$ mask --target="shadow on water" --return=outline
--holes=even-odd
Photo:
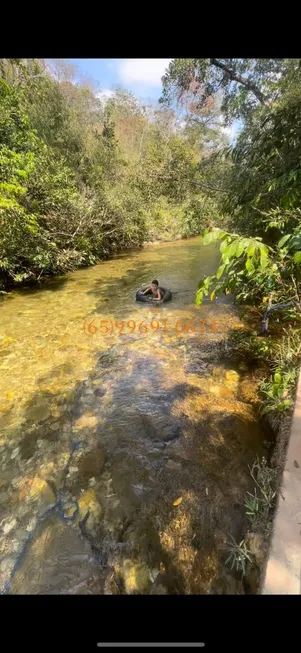
[[[115,317],[117,317],[119,312],[123,305],[123,300],[129,301],[129,295],[132,295],[134,301],[136,290],[142,285],[148,283],[152,280],[152,268],[150,264],[145,262],[139,262],[135,269],[130,269],[125,272],[125,274],[117,278],[101,280],[100,278],[95,284],[93,289],[88,291],[88,294],[93,295],[100,300],[99,301],[94,309],[94,313],[98,313],[102,311],[104,303],[110,304],[110,308],[116,312]]]
[[[19,294],[16,303],[3,304],[1,334],[1,433],[0,520],[1,586],[9,593],[113,594],[118,593],[222,593],[241,592],[241,585],[225,569],[225,543],[230,532],[237,539],[244,530],[243,494],[250,488],[248,466],[262,450],[263,434],[258,426],[243,376],[220,359],[218,346],[233,323],[239,323],[230,306],[212,304],[197,309],[194,304],[194,288],[202,274],[212,273],[215,254],[206,249],[199,257],[199,244],[193,241],[133,254],[73,274],[68,280],[54,279],[51,292],[33,291],[33,298]],[[172,324],[169,332],[123,333],[104,339],[86,336],[82,321],[96,313],[106,319],[151,320],[162,315]],[[135,304],[135,288],[156,278],[175,293],[172,303],[159,307]],[[172,327],[177,320],[194,320],[205,317],[218,319],[218,333],[178,334]]]
[[[66,284],[73,281],[72,277],[70,277],[63,275],[40,281],[35,281],[31,284],[20,287],[16,286],[17,287],[12,288],[12,292],[9,293],[0,298],[1,299],[6,301],[10,299],[13,299],[17,296],[23,295],[25,297],[27,296],[40,295],[42,291],[52,292],[56,292],[63,289]]]
[[[240,536],[244,523],[243,494],[250,488],[246,464],[253,462],[255,453],[262,450],[260,431],[251,410],[233,400],[220,398],[218,407],[206,391],[188,381],[170,382],[170,367],[164,368],[172,352],[167,347],[158,354],[138,353],[123,343],[100,356],[88,378],[74,387],[71,393],[52,393],[42,389],[48,378],[39,379],[41,391],[28,402],[24,419],[25,429],[16,455],[11,457],[6,469],[2,491],[8,493],[3,515],[17,514],[18,518],[7,533],[7,549],[13,542],[4,576],[13,575],[9,591],[15,593],[196,593],[239,591],[240,587],[224,569],[224,545],[229,532],[235,537]],[[60,493],[78,506],[78,514],[68,519],[58,503]]]

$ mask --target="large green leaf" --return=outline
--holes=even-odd
[[[203,245],[207,245],[211,243],[213,239],[213,236],[212,232],[209,232],[203,237],[202,242]]]
[[[246,267],[247,271],[252,273],[253,271],[254,273],[255,269],[253,262],[251,258],[248,258],[246,262]]]
[[[223,253],[224,253],[226,249],[228,246],[228,238],[227,238],[223,240],[220,246],[220,252]]]
[[[262,249],[260,253],[260,265],[262,270],[263,270],[267,267],[268,263],[268,255],[266,251]]]
[[[284,236],[279,240],[278,245],[279,248],[283,247],[284,244],[291,238],[291,234],[289,234]]]
[[[245,249],[244,241],[239,241],[237,247],[236,252],[236,256],[237,258],[240,257],[243,253]]]
[[[301,262],[301,251],[298,251],[294,253],[294,262],[298,264],[299,263]]]
[[[218,280],[222,275],[223,274],[226,267],[226,264],[224,264],[220,266],[217,271],[216,276]]]
[[[255,246],[252,242],[248,247],[247,252],[248,257],[252,257],[254,255],[255,251]]]
[[[196,305],[200,305],[202,304],[203,296],[203,291],[200,289],[199,289],[196,294]]]
[[[235,254],[237,249],[238,243],[239,242],[235,241],[228,245],[223,254],[225,258],[226,257],[230,258],[233,257]]]

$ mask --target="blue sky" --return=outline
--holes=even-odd
[[[76,65],[80,74],[92,78],[101,91],[108,93],[115,85],[120,85],[128,90],[132,91],[134,95],[140,99],[154,101],[158,100],[161,94],[161,78],[171,59],[140,59],[67,59],[67,61]]]
[[[114,87],[119,86],[131,91],[138,99],[147,104],[156,104],[161,94],[162,88],[161,79],[167,68],[171,59],[154,58],[144,59],[87,59],[66,59],[66,61],[76,65],[78,73],[78,80],[83,77],[92,79],[96,85],[98,91],[105,96],[110,96]],[[229,127],[223,129],[232,143],[238,131],[241,126],[237,121]]]

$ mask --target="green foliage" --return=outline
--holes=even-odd
[[[264,457],[260,460],[258,457],[250,470],[251,477],[255,484],[253,493],[248,492],[244,502],[248,519],[252,525],[252,529],[264,533],[270,528],[271,522],[270,518],[271,512],[275,505],[277,470],[269,467]]]
[[[215,275],[206,278],[200,282],[196,298],[196,303],[201,304],[204,296],[214,293],[214,297],[221,292],[236,292],[237,298],[242,299],[260,294],[267,284],[273,289],[279,272],[277,265],[271,262],[272,249],[263,243],[261,238],[243,238],[236,234],[231,234],[218,229],[210,230],[205,230],[203,240],[204,245],[221,241],[220,248],[221,259],[220,265]]]
[[[192,199],[185,205],[183,215],[181,222],[181,235],[184,237],[200,234],[210,221],[215,219],[218,217],[221,221],[221,217],[219,213],[219,208],[216,200],[208,196],[199,195],[198,197]]]
[[[156,199],[147,210],[145,215],[148,226],[148,236],[150,241],[163,240],[170,240],[179,236],[180,231],[185,209],[182,204],[177,205],[163,196]]]
[[[226,547],[226,550],[229,554],[225,562],[225,564],[230,566],[231,570],[235,567],[236,571],[241,572],[243,577],[246,572],[246,565],[247,561],[252,562],[251,552],[247,548],[244,539],[239,543],[236,543],[235,539],[230,535],[230,539]]]
[[[292,60],[278,59],[212,59],[176,59],[172,60],[167,71],[162,79],[163,85],[162,103],[171,104],[175,99],[179,102],[185,102],[191,111],[200,110],[208,105],[208,101],[217,94],[222,92],[222,110],[227,120],[230,121],[235,118],[250,120],[256,107],[265,105],[271,99],[276,100],[278,96],[278,78],[292,76],[298,69],[298,59],[293,65]]]
[[[215,218],[219,212],[218,204],[198,187],[198,181],[214,175],[214,164],[200,174],[198,165],[202,156],[211,157],[206,142],[206,128],[198,140],[189,139],[185,130],[176,130],[174,113],[165,110],[153,111],[144,107],[129,93],[118,90],[105,104],[99,100],[90,86],[73,84],[73,72],[63,62],[57,63],[49,75],[48,64],[40,60],[25,59],[21,60],[1,60],[0,92],[0,283],[2,287],[51,274],[65,272],[81,265],[93,264],[119,250],[141,245],[143,241],[152,238],[171,238],[199,233],[210,218]]]
[[[285,332],[280,341],[276,342],[274,348],[272,364],[272,369],[276,372],[280,367],[283,371],[287,371],[294,367],[298,366],[301,354],[301,343],[299,331],[289,328]]]
[[[219,267],[215,275],[201,281],[196,299],[197,303],[201,303],[204,296],[213,291],[215,296],[222,292],[230,292],[234,294],[237,301],[252,302],[260,306],[263,312],[268,308],[266,303],[269,297],[273,304],[292,303],[294,308],[287,310],[287,318],[298,322],[300,315],[300,268],[301,258],[299,254],[301,228],[299,210],[294,213],[295,228],[290,225],[291,233],[285,235],[272,246],[264,242],[262,237],[244,237],[217,229],[211,231],[205,230],[202,244],[217,243],[221,242],[219,247],[221,256]],[[270,220],[265,222],[267,232],[275,223],[275,215]],[[285,217],[278,214],[278,224],[282,224]]]
[[[1,127],[0,162],[0,279],[5,285],[10,279],[14,282],[22,282],[28,279],[37,277],[42,271],[53,272],[56,268],[56,244],[51,237],[49,229],[45,229],[45,218],[47,214],[73,201],[76,196],[76,188],[73,179],[74,175],[67,167],[62,157],[53,153],[31,128],[15,90],[0,80],[0,123]]]
[[[261,338],[256,331],[250,332],[249,330],[240,328],[230,333],[228,340],[228,342],[232,350],[242,358],[248,360],[248,362],[255,363],[265,361],[271,364],[275,361],[277,345],[269,338]]]
[[[293,402],[290,398],[287,398],[289,388],[296,379],[296,373],[287,373],[283,375],[279,372],[276,372],[270,381],[265,381],[262,385],[262,391],[266,398],[262,410],[262,415],[272,411],[285,412],[291,407]]]
[[[294,394],[298,377],[301,354],[301,350],[300,335],[299,331],[292,331],[291,329],[283,335],[281,340],[275,344],[273,352],[270,361],[270,367],[273,373],[269,379],[265,379],[261,385],[261,389],[264,399],[261,411],[263,414],[272,413],[278,414],[287,412],[293,404],[294,400]]]
[[[301,146],[300,137],[300,119],[301,93],[289,97],[284,105],[273,105],[267,109],[261,120],[250,127],[246,127],[238,137],[237,145],[230,154],[234,164],[230,181],[232,190],[226,201],[227,210],[232,213],[236,211],[236,216],[244,230],[261,233],[269,229],[274,242],[281,234],[282,229],[286,229],[297,225],[300,200],[300,176],[301,172],[300,163]],[[300,88],[300,78],[298,86]]]
[[[244,504],[246,511],[246,515],[251,525],[252,531],[266,535],[270,532],[272,512],[275,506],[277,474],[277,470],[269,467],[265,458],[259,459],[258,457],[249,470],[251,477],[255,484],[253,493],[247,492],[244,499]],[[231,566],[231,569],[235,568],[245,576],[246,572],[246,566],[248,562],[252,565],[254,562],[251,552],[247,547],[245,537],[238,544],[230,534],[230,539],[225,549],[230,553],[224,564]]]
[[[260,362],[268,365],[271,373],[269,378],[265,378],[261,383],[260,387],[262,402],[260,414],[270,414],[276,427],[281,415],[287,413],[291,408],[293,404],[301,357],[301,350],[300,331],[288,328],[279,340],[261,337],[255,332],[251,332],[245,329],[240,329],[231,333],[228,342],[230,346],[232,357],[234,353],[254,364]]]
[[[279,59],[173,59],[163,79],[163,103],[172,104],[175,99],[180,106],[184,103],[193,121],[205,124],[212,114],[217,103],[221,101],[221,111],[226,121],[240,118],[243,122],[243,128],[238,137],[236,145],[218,152],[214,157],[222,161],[220,189],[229,191],[220,195],[217,204],[219,209],[214,224],[221,226],[221,215],[228,216],[228,231],[217,230],[205,231],[203,244],[220,242],[221,262],[216,274],[200,282],[196,301],[201,304],[203,297],[209,295],[213,298],[220,292],[233,293],[238,301],[248,301],[259,305],[263,312],[269,299],[272,304],[293,302],[294,306],[286,311],[285,319],[299,321],[301,313],[300,291],[301,277],[301,215],[300,211],[301,147],[301,70],[299,60]]]
[[[23,275],[33,278],[62,271],[66,267],[93,263],[125,247],[141,245],[144,240],[195,235],[207,228],[204,242],[220,243],[221,262],[217,273],[200,284],[198,302],[208,293],[213,297],[220,292],[233,292],[238,300],[257,302],[261,307],[273,292],[273,302],[294,298],[294,307],[287,312],[288,319],[298,320],[301,254],[300,159],[301,72],[298,61],[286,59],[174,59],[163,80],[164,98],[171,103],[175,97],[188,108],[188,118],[179,123],[173,110],[156,110],[143,106],[128,92],[119,90],[104,104],[90,85],[74,83],[74,71],[64,62],[57,63],[49,75],[48,64],[39,59],[2,59],[0,69],[0,195],[1,283],[6,285]],[[234,149],[226,150],[222,127],[230,116],[244,118],[245,124]],[[4,231],[11,220],[9,239]],[[26,239],[30,240],[32,250],[30,255]]]

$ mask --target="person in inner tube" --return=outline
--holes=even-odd
[[[144,295],[148,295],[152,294],[153,295],[152,299],[155,301],[163,301],[164,296],[165,292],[166,292],[164,288],[160,287],[159,288],[159,284],[158,280],[153,280],[150,286],[145,289],[142,293]]]

